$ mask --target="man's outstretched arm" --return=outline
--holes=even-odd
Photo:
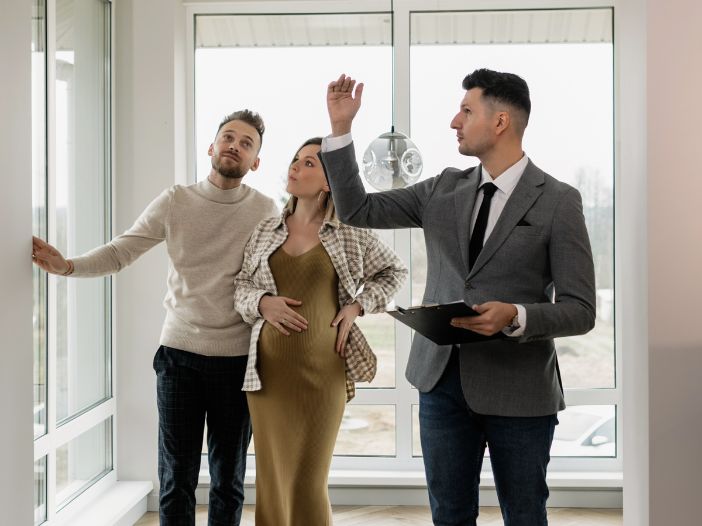
[[[353,120],[360,108],[364,85],[342,74],[339,78],[328,85],[327,94],[327,104],[332,134],[323,141],[321,156],[328,176],[337,213],[342,221],[353,226],[372,228],[398,228],[421,227],[424,207],[434,187],[434,177],[407,188],[367,194],[361,180],[354,147],[350,135]]]
[[[129,230],[118,236],[109,242],[82,255],[67,259],[53,246],[38,238],[34,237],[32,259],[34,263],[49,273],[66,276],[73,275],[77,277],[96,277],[108,275],[119,271],[130,264],[148,250],[165,239],[166,235],[166,224],[170,208],[172,193],[170,189],[165,191],[151,202]]]

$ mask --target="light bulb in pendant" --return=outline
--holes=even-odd
[[[422,156],[414,143],[405,135],[399,132],[391,132],[382,134],[369,145],[364,154],[362,170],[365,178],[375,189],[382,191],[397,188],[403,188],[416,182],[420,177],[423,166]]]

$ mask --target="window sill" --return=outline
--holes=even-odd
[[[68,507],[57,514],[56,518],[43,524],[50,526],[93,526],[99,524],[107,524],[117,526],[130,525],[135,523],[147,510],[147,496],[154,489],[151,481],[128,482],[115,482],[97,496],[85,495],[86,499],[78,499]]]

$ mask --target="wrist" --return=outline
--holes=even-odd
[[[259,311],[262,306],[265,306],[265,303],[267,299],[272,297],[272,295],[271,294],[266,292],[260,298],[258,303]]]
[[[332,133],[331,135],[335,137],[345,135],[351,132],[351,121],[342,121],[340,122],[332,122],[331,125]]]
[[[67,259],[66,262],[68,266],[68,268],[60,275],[65,276],[70,276],[74,271],[74,265],[71,259]]]
[[[512,316],[507,326],[509,330],[514,331],[520,328],[519,317],[519,311],[515,305],[512,305]]]

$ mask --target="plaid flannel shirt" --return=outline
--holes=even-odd
[[[383,312],[386,305],[408,276],[407,268],[391,249],[384,244],[373,231],[344,225],[335,218],[326,217],[319,232],[320,241],[327,252],[339,278],[338,293],[339,308],[357,301],[366,313]],[[284,220],[290,212],[286,207],[281,216],[263,220],[255,229],[245,249],[242,268],[235,281],[235,308],[252,328],[247,366],[242,391],[256,391],[262,389],[261,381],[257,371],[257,350],[258,340],[264,320],[258,309],[260,299],[266,294],[277,295],[277,288],[268,262],[270,257],[288,238],[288,230]],[[351,327],[346,345],[346,382],[347,402],[355,396],[355,381],[372,381],[376,372],[376,357],[355,322]]]

